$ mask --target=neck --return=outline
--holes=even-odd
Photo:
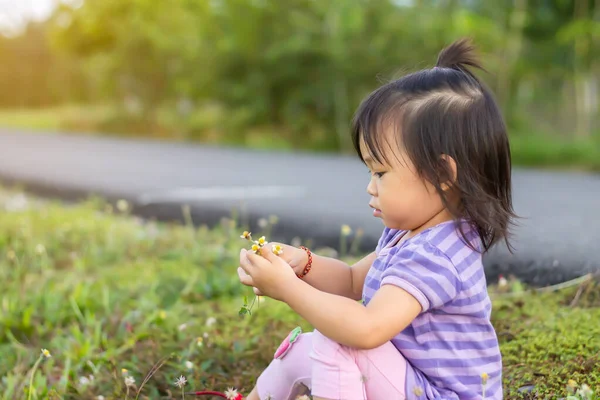
[[[450,212],[445,208],[444,208],[434,215],[428,220],[423,224],[417,228],[413,229],[406,234],[407,238],[412,237],[425,230],[439,224],[447,221],[451,221],[453,218]]]

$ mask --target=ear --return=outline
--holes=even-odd
[[[441,186],[444,191],[446,191],[452,188],[457,178],[457,165],[455,161],[451,156],[444,154],[440,156],[443,161],[445,169],[447,176],[447,181],[441,182]]]

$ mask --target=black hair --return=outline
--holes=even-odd
[[[454,218],[465,218],[475,226],[486,252],[499,240],[504,239],[508,247],[512,251],[508,238],[509,226],[515,216],[512,204],[511,191],[511,155],[506,126],[500,110],[491,92],[467,67],[473,67],[484,71],[474,55],[474,47],[468,39],[462,39],[453,43],[439,53],[435,67],[418,71],[388,83],[371,93],[359,106],[352,123],[352,140],[359,157],[365,162],[359,144],[363,140],[371,156],[380,163],[388,162],[383,147],[389,144],[381,124],[392,121],[397,125],[396,135],[419,175],[431,183]],[[449,181],[461,204],[454,208],[450,203],[442,186]],[[449,165],[442,155],[450,156],[456,164],[456,176],[451,176]],[[466,243],[473,247],[460,227],[460,231]]]

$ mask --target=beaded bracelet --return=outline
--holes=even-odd
[[[307,253],[308,257],[308,261],[306,265],[303,270],[302,274],[297,274],[298,278],[302,278],[307,275],[310,270],[312,266],[312,254],[310,250],[304,246],[299,246],[299,248],[304,250]]]

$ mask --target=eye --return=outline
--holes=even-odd
[[[376,177],[380,178],[386,173],[384,172],[373,172],[370,170],[368,171],[370,175],[375,175]]]

